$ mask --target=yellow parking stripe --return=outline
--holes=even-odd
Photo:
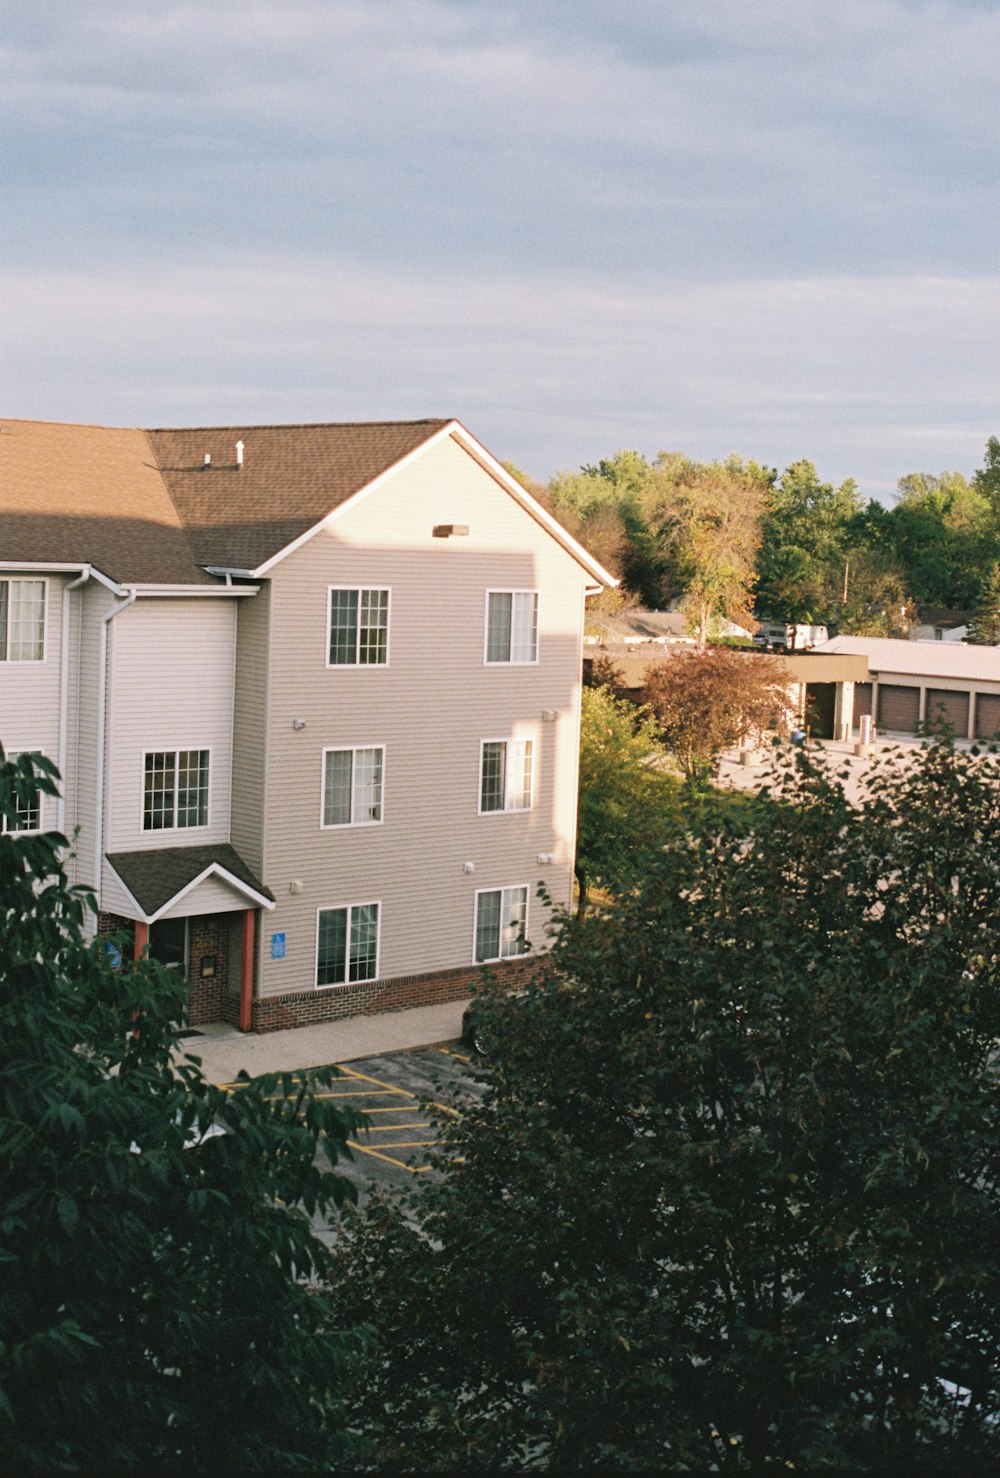
[[[360,1145],[352,1141],[347,1141],[348,1145],[361,1153],[366,1154],[414,1174],[426,1172],[432,1167],[428,1165],[414,1166]]]

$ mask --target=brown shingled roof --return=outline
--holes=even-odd
[[[260,881],[230,844],[218,843],[209,845],[159,848],[109,854],[107,859],[144,912],[151,915],[158,913],[204,873],[221,869],[253,892],[273,902],[273,894]]]
[[[152,430],[148,433],[163,479],[190,536],[198,563],[206,566],[253,570],[315,526],[343,502],[450,423],[444,419],[406,422],[224,427]],[[244,442],[244,466],[236,467],[236,441]],[[205,467],[205,454],[211,455],[211,465]]]
[[[159,473],[146,434],[140,430],[29,421],[1,421],[0,426],[0,560],[36,563],[90,563],[119,583],[214,584],[198,566],[187,533]]]
[[[318,524],[329,513],[447,425],[447,419],[398,422],[141,430],[15,420],[0,422],[0,560],[40,563],[90,563],[122,584],[213,584],[201,566],[254,570]],[[244,442],[244,466],[237,470],[235,442]]]

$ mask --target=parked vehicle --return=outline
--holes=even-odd
[[[830,639],[827,626],[798,623],[775,622],[762,624],[752,637],[754,646],[770,652],[785,652],[804,651]]]

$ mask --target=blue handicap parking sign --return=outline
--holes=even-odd
[[[271,959],[283,959],[286,955],[286,936],[284,932],[271,934]]]

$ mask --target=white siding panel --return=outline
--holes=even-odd
[[[69,708],[77,714],[75,741],[67,767],[74,772],[73,806],[66,819],[68,833],[77,828],[73,877],[76,883],[96,889],[101,880],[96,858],[96,812],[100,758],[98,753],[99,735],[99,676],[103,617],[116,603],[110,591],[99,582],[91,581],[80,591],[80,625],[79,643],[71,668]]]
[[[182,846],[229,840],[236,618],[233,601],[218,599],[140,599],[111,622],[108,728],[108,777],[106,851],[173,845]],[[209,821],[206,826],[153,831],[142,830],[143,756],[147,750],[210,749]]]
[[[243,910],[250,906],[245,895],[217,876],[213,876],[204,880],[164,913],[162,918],[185,917]]]
[[[470,965],[476,889],[530,883],[530,937],[544,946],[544,915],[533,889],[543,878],[558,901],[569,903],[575,821],[584,571],[473,459],[449,439],[419,458],[274,569],[272,581],[265,880],[279,903],[264,922],[263,989],[267,994],[309,987],[313,982],[317,908],[381,900],[380,972],[383,977]],[[324,746],[385,745],[383,824],[368,828],[320,830],[321,759]],[[358,669],[327,667],[327,591],[332,584],[391,589],[389,664]],[[478,815],[481,739],[530,736],[536,745],[534,806],[530,812]],[[539,589],[539,663],[507,667],[483,662],[487,589]],[[470,535],[435,540],[431,527],[441,523],[467,524]],[[286,959],[270,961],[268,933],[286,933]],[[538,864],[538,853],[554,854],[554,864]]]
[[[269,662],[268,651],[270,591],[266,583],[257,596],[241,598],[237,603],[237,642],[231,837],[232,843],[250,868],[260,876],[264,866],[264,811],[266,780],[266,739],[268,723],[267,705]]]
[[[44,659],[40,661],[0,661],[0,738],[5,750],[12,752],[36,751],[57,763],[59,750],[62,588],[65,582],[61,577],[46,577]],[[43,796],[41,814],[42,829],[54,827],[56,823],[57,802]],[[4,574],[1,579],[17,578]]]

